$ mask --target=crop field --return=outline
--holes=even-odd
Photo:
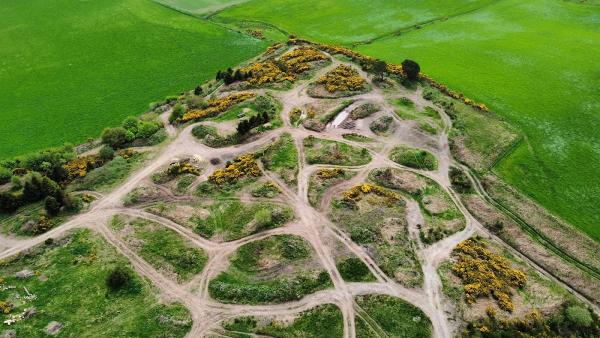
[[[596,168],[600,167],[600,136],[595,127],[599,122],[600,101],[597,90],[600,86],[599,70],[589,57],[600,54],[600,9],[593,1],[584,3],[546,0],[522,2],[514,0],[486,1],[452,1],[442,7],[428,1],[403,2],[402,6],[382,1],[313,1],[291,4],[283,0],[265,2],[256,0],[226,9],[217,16],[266,21],[301,37],[323,42],[349,45],[366,54],[398,63],[407,58],[416,60],[427,74],[472,98],[485,103],[493,110],[521,129],[526,137],[524,142],[494,168],[502,177],[558,215],[600,240],[600,216],[596,211],[600,201],[600,177]]]
[[[191,14],[197,16],[201,16],[210,15],[210,13],[218,11],[227,7],[233,5],[245,2],[246,0],[176,0],[153,0],[155,1],[180,11]]]
[[[150,1],[138,0],[73,1],[61,0],[38,0],[22,1],[11,0],[3,2],[0,12],[2,19],[0,26],[0,89],[0,136],[0,159],[70,142],[80,142],[89,137],[98,137],[103,127],[116,125],[128,115],[136,115],[147,109],[149,103],[193,87],[213,76],[217,69],[227,67],[253,56],[265,48],[266,43],[238,33],[231,32],[211,23],[190,17]]]
[[[301,37],[329,43],[342,44],[348,44],[371,40],[383,35],[389,34],[441,17],[447,17],[479,8],[493,2],[493,0],[457,0],[445,1],[442,7],[437,1],[431,0],[420,1],[416,0],[402,1],[401,6],[397,2],[381,0],[370,1],[366,0],[335,1],[331,0],[326,1],[312,0],[299,2],[283,0],[252,0],[236,6],[231,7],[216,15],[221,18],[231,18],[243,20],[268,22],[292,34],[296,34]],[[185,0],[174,0],[183,4]]]

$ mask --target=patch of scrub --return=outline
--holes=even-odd
[[[329,276],[315,259],[315,254],[310,244],[300,237],[291,235],[274,235],[261,240],[248,243],[238,248],[230,259],[231,264],[227,270],[222,272],[208,284],[210,296],[225,303],[256,304],[280,303],[300,299],[304,296],[332,286]]]

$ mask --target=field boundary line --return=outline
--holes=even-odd
[[[387,38],[400,36],[404,33],[406,33],[422,28],[421,26],[431,25],[437,22],[445,21],[461,16],[473,13],[490,6],[501,2],[504,0],[495,0],[476,8],[470,9],[462,12],[458,12],[451,14],[419,22],[382,34],[373,38],[342,45],[351,46],[352,48],[357,47],[363,45],[367,45]]]

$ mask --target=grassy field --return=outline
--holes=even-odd
[[[49,322],[56,321],[64,325],[58,336],[71,337],[96,336],[114,337],[118,336],[137,337],[147,336],[158,337],[183,337],[190,329],[192,321],[188,311],[180,304],[165,305],[158,302],[157,291],[147,280],[132,273],[135,277],[129,282],[129,287],[118,292],[110,291],[106,285],[106,278],[115,267],[130,267],[129,263],[120,255],[102,238],[87,230],[78,230],[65,238],[57,239],[50,245],[44,244],[32,250],[32,254],[13,257],[5,262],[0,269],[3,278],[1,298],[16,305],[10,314],[1,314],[2,320],[6,320],[13,314],[21,314],[26,308],[35,308],[37,313],[10,326],[4,325],[3,330],[14,329],[19,337],[48,337],[45,329]],[[26,279],[15,278],[15,273],[24,269],[30,269],[38,274]],[[172,319],[164,322],[158,321],[161,316]],[[35,297],[26,297],[25,289]]]
[[[252,0],[245,3],[229,8],[217,15],[221,18],[232,18],[253,21],[262,21],[267,22],[287,31],[305,38],[331,43],[346,44],[369,40],[391,33],[440,17],[449,16],[478,8],[494,1],[492,0],[455,0],[445,1],[443,7],[435,0],[406,0],[399,6],[397,2],[381,0],[370,1],[366,0],[334,1],[309,0],[305,1],[273,0],[269,1],[259,0]],[[182,3],[187,0],[173,0]]]
[[[522,129],[528,138],[496,168],[503,178],[540,202],[552,211],[578,226],[596,239],[600,241],[600,214],[596,213],[600,201],[600,135],[595,127],[600,121],[600,101],[597,90],[600,86],[600,74],[597,65],[589,59],[591,55],[600,55],[600,8],[559,1],[536,0],[525,3],[512,0],[505,0],[473,13],[410,32],[400,37],[381,40],[373,44],[360,47],[360,51],[396,62],[408,57],[419,61],[425,71],[443,83],[489,105],[494,110]]]
[[[229,6],[245,2],[246,0],[177,0],[153,0],[156,2],[170,7],[182,12],[188,13],[197,16],[204,16],[209,15],[214,12],[221,10]]]
[[[0,159],[63,143],[84,141],[88,137],[97,137],[103,127],[119,124],[125,116],[138,114],[145,110],[149,103],[190,88],[213,76],[217,69],[230,66],[257,54],[267,43],[236,33],[227,31],[217,25],[190,17],[150,1],[142,0],[71,1],[65,0],[31,0],[27,1],[7,0],[0,7],[0,45],[0,89],[0,136]]]
[[[161,272],[166,274],[179,282],[187,282],[195,275],[201,272],[208,259],[204,251],[182,237],[174,231],[162,225],[140,218],[130,220],[128,224],[123,222],[120,217],[116,217],[111,222],[111,226],[134,251],[142,258]]]

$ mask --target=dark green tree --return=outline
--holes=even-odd
[[[51,196],[47,196],[44,202],[44,206],[46,211],[48,215],[53,216],[57,215],[60,211],[61,205],[55,197]]]
[[[13,212],[17,210],[23,203],[22,197],[22,193],[17,193],[7,191],[0,193],[0,210],[6,212]]]
[[[385,61],[381,60],[375,60],[372,65],[372,70],[378,80],[383,80],[384,76],[387,71],[387,64]]]
[[[414,61],[407,59],[405,59],[402,63],[403,70],[406,75],[407,79],[413,81],[417,79],[420,71],[420,67],[419,64]]]

